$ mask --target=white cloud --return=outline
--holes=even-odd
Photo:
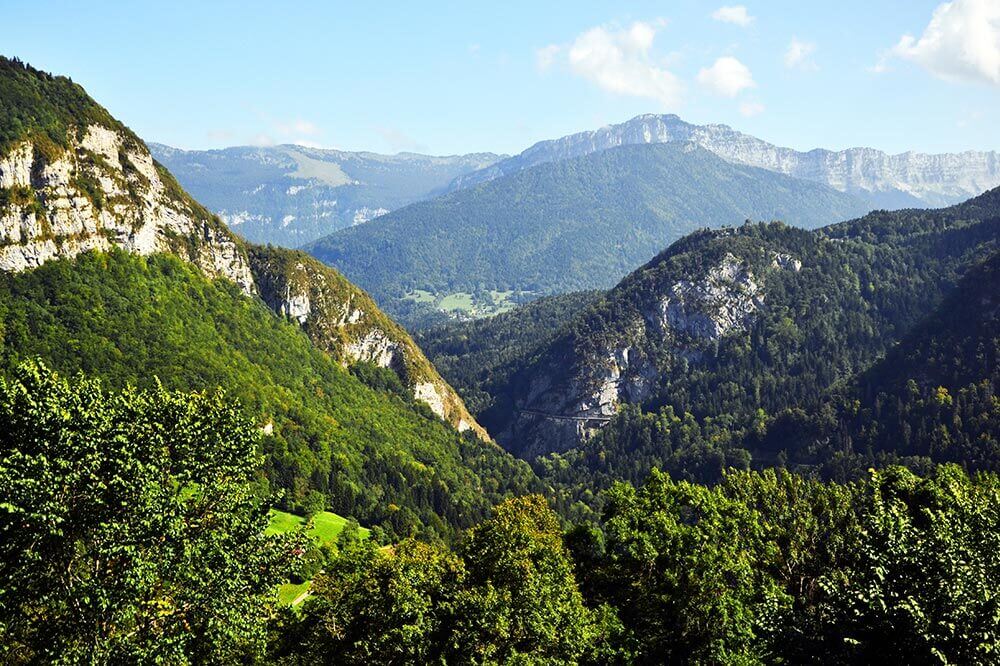
[[[752,75],[749,69],[735,57],[725,56],[717,59],[711,67],[701,69],[697,76],[698,82],[715,93],[725,96],[734,97],[739,94],[742,90],[755,87]]]
[[[661,60],[655,59],[651,52],[658,30],[667,23],[662,19],[648,22],[638,21],[627,27],[599,26],[582,33],[567,47],[551,45],[537,51],[536,58],[539,68],[544,70],[563,59],[573,73],[595,84],[602,89],[617,94],[655,99],[666,107],[678,104],[683,91],[683,85]]]
[[[278,134],[289,136],[297,135],[314,136],[320,133],[319,129],[314,123],[301,119],[296,119],[289,122],[278,122],[274,123],[274,129]]]
[[[905,34],[886,56],[893,56],[917,63],[939,78],[954,81],[969,81],[1000,85],[1000,3],[996,0],[956,0],[939,5],[934,11],[929,23],[919,38]],[[872,69],[883,72],[886,67],[884,58]]]
[[[555,61],[561,50],[560,46],[554,44],[540,48],[536,50],[536,62],[539,69],[544,71],[550,68]]]
[[[816,45],[813,43],[802,41],[795,37],[793,37],[784,55],[784,63],[787,68],[805,70],[815,70],[819,68],[816,64],[810,57],[816,51]]]
[[[375,131],[381,136],[392,152],[426,152],[428,147],[397,128],[391,127],[374,127]]]
[[[749,15],[746,7],[741,5],[734,6],[723,6],[716,10],[711,14],[711,18],[717,21],[735,24],[744,27],[748,26],[753,22],[755,17]]]
[[[751,117],[760,114],[765,110],[765,106],[759,102],[745,101],[739,105],[739,110],[740,114],[746,117]]]

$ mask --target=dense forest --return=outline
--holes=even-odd
[[[600,298],[602,292],[594,290],[540,298],[506,313],[489,318],[460,322],[453,321],[419,330],[414,334],[414,338],[434,365],[463,397],[468,408],[475,413],[481,413],[491,407],[497,393],[496,387],[501,387],[510,381],[510,373],[517,369],[554,338],[565,324]]]
[[[895,466],[848,484],[815,481],[784,471],[730,472],[713,488],[674,480],[655,470],[642,485],[618,483],[608,490],[599,523],[564,529],[543,497],[528,495],[502,502],[454,547],[407,538],[388,548],[347,535],[329,552],[310,596],[299,610],[277,609],[272,586],[303,565],[304,535],[266,536],[264,509],[255,479],[260,460],[253,451],[261,430],[220,394],[173,393],[164,389],[109,391],[93,380],[64,381],[42,366],[24,363],[0,383],[0,481],[5,500],[0,516],[0,574],[5,583],[0,600],[0,658],[14,665],[58,660],[110,663],[579,663],[583,664],[688,662],[707,663],[984,663],[1000,648],[995,590],[1000,544],[1000,479],[990,473],[971,477],[956,466],[942,466],[922,477]]]
[[[937,211],[875,212],[861,219],[810,232],[773,224],[694,234],[678,242],[602,296],[580,302],[552,300],[487,321],[431,328],[419,337],[448,379],[474,404],[481,421],[494,433],[510,433],[510,424],[540,375],[545,386],[574,385],[590,366],[600,369],[608,350],[624,345],[656,361],[658,382],[643,402],[624,403],[606,427],[571,449],[526,453],[539,476],[550,483],[572,516],[592,516],[602,503],[600,492],[619,479],[639,483],[652,467],[692,481],[716,482],[728,468],[747,469],[775,465],[826,478],[854,479],[870,467],[903,462],[919,472],[931,469],[931,462],[957,462],[971,469],[997,469],[998,424],[996,417],[997,372],[996,271],[1000,233],[1000,192],[993,191],[959,206]],[[763,277],[764,300],[758,318],[743,332],[704,342],[660,336],[646,324],[646,314],[668,286],[705,272],[726,256],[740,258]],[[524,431],[508,434],[504,444],[514,452],[528,450]],[[802,261],[799,271],[777,270],[770,264],[776,255]],[[556,328],[539,331],[531,323],[536,319]],[[481,364],[463,364],[463,358],[485,359]]]

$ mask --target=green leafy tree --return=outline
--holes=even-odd
[[[860,527],[853,535],[843,565],[829,572],[822,581],[824,596],[815,633],[820,652],[830,661],[845,663],[995,663],[1000,645],[1000,598],[995,591],[1000,575],[1000,483],[995,475],[972,479],[956,466],[942,466],[925,479],[899,467],[876,473],[863,486],[856,505]]]
[[[326,571],[314,580],[313,596],[307,601],[301,618],[286,618],[272,658],[288,663],[369,664],[430,663],[440,659],[443,635],[448,628],[447,613],[463,572],[462,561],[442,547],[407,539],[391,548],[380,549],[370,540],[354,540],[347,543]]]
[[[23,364],[9,380],[0,380],[0,659],[6,662],[131,663],[246,660],[261,653],[275,585],[286,577],[297,551],[292,538],[264,536],[268,516],[252,492],[261,462],[257,455],[258,432],[222,395],[170,393],[162,389],[107,393],[97,381],[80,379],[70,384],[39,364]]]
[[[449,651],[457,661],[479,663],[573,663],[582,656],[592,638],[592,619],[575,581],[572,562],[564,545],[559,520],[540,495],[509,499],[495,508],[493,517],[470,531],[460,548],[467,571],[464,588],[456,599],[455,627]]]

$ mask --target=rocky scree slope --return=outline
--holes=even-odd
[[[88,250],[108,250],[115,247],[137,254],[172,253],[197,266],[209,278],[224,278],[237,284],[248,295],[260,295],[275,312],[302,323],[316,343],[346,365],[360,360],[395,370],[417,398],[457,428],[486,436],[451,388],[444,382],[405,332],[385,316],[366,295],[335,272],[304,255],[248,245],[182,189],[166,169],[154,161],[142,141],[67,78],[52,76],[16,61],[0,58],[0,229],[0,271],[17,272],[33,269],[53,259],[70,258]]]
[[[535,144],[521,153],[478,171],[456,178],[452,185],[453,189],[465,188],[543,163],[567,159],[623,145],[674,142],[693,142],[731,162],[761,168],[828,185],[840,191],[861,195],[874,203],[873,207],[898,208],[948,206],[1000,185],[1000,153],[992,151],[968,151],[960,153],[928,154],[909,152],[893,155],[871,148],[853,148],[837,151],[819,149],[803,152],[778,146],[719,124],[693,125],[674,115],[645,114],[622,123]]]

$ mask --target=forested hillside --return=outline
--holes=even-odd
[[[206,281],[195,269],[165,254],[142,259],[119,251],[52,262],[30,273],[0,275],[0,336],[4,369],[11,370],[20,359],[39,357],[64,374],[80,372],[105,380],[109,386],[164,387],[186,391],[222,388],[239,400],[266,433],[262,446],[267,458],[265,482],[276,492],[286,491],[281,505],[296,508],[313,492],[322,494],[329,509],[372,526],[380,525],[390,534],[407,534],[414,530],[446,536],[486,515],[492,502],[507,493],[532,489],[531,471],[492,444],[482,442],[471,433],[461,435],[412,398],[393,372],[362,363],[348,373],[336,360],[314,346],[296,324],[277,319],[261,302],[246,299],[232,283]]]
[[[39,357],[58,371],[102,379],[111,387],[163,385],[181,391],[225,389],[241,401],[266,434],[262,446],[268,460],[260,484],[285,509],[326,508],[359,519],[390,536],[419,532],[447,539],[486,514],[494,501],[536,483],[529,469],[494,445],[402,328],[386,317],[369,297],[335,271],[300,252],[248,245],[187,194],[164,168],[153,161],[141,140],[67,78],[48,75],[18,61],[0,58],[0,125],[4,131],[0,159],[0,351],[3,371],[11,371],[20,360]]]
[[[869,210],[863,201],[824,186],[758,169],[730,164],[703,149],[687,144],[628,146],[533,168],[486,184],[409,206],[361,227],[344,230],[307,246],[308,251],[369,291],[392,313],[395,301],[418,289],[433,294],[474,293],[492,290],[549,294],[609,286],[671,242],[699,228],[741,224],[747,218],[759,220],[784,219],[790,224],[810,228],[850,217]]]
[[[867,467],[900,460],[926,471],[930,460],[959,462],[977,468],[990,468],[998,429],[994,412],[996,323],[990,317],[995,278],[991,270],[1000,240],[1000,192],[993,191],[959,206],[935,211],[880,212],[813,232],[773,224],[694,234],[678,242],[589,306],[549,320],[558,329],[532,330],[527,308],[491,320],[432,329],[423,334],[433,357],[475,403],[481,421],[512,450],[534,462],[536,472],[586,505],[594,505],[599,490],[622,478],[639,483],[653,466],[691,480],[716,481],[726,468],[777,465],[840,478],[853,478]],[[487,346],[505,351],[502,362],[477,374],[461,362]],[[922,442],[920,451],[905,442]]]
[[[462,322],[449,322],[415,332],[415,339],[431,361],[448,379],[449,383],[457,390],[471,411],[481,413],[491,407],[496,388],[505,385],[510,379],[510,373],[520,367],[551,340],[563,326],[597,301],[603,292],[593,290],[540,298],[506,313],[494,317]]]

